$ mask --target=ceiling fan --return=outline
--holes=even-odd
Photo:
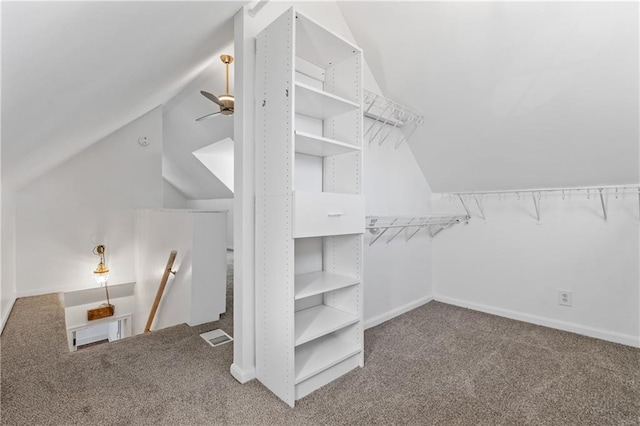
[[[201,121],[221,114],[224,115],[232,115],[234,112],[234,96],[229,93],[229,64],[232,63],[234,58],[230,55],[221,55],[220,58],[226,67],[226,92],[218,97],[205,91],[200,91],[201,94],[219,106],[220,111],[212,113],[196,119],[196,121]]]

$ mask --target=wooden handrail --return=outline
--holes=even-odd
[[[148,333],[149,332],[164,291],[170,273],[173,273],[172,268],[174,262],[178,251],[173,250],[170,253],[168,261],[154,300],[145,328],[144,333]]]

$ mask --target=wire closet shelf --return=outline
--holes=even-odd
[[[383,96],[364,89],[364,107],[363,116],[372,120],[366,128],[363,137],[368,138],[369,144],[377,140],[379,146],[383,144],[397,130],[395,137],[394,147],[397,149],[404,141],[408,141],[419,126],[424,123],[424,116],[412,109],[389,99]]]
[[[406,241],[410,240],[422,230],[427,230],[428,234],[433,237],[443,230],[461,222],[467,222],[469,218],[464,215],[431,215],[427,216],[413,217],[391,216],[367,216],[366,221],[366,228],[374,236],[369,243],[370,247],[392,228],[392,231],[386,241],[387,245],[406,230]]]
[[[640,211],[640,184],[624,184],[620,185],[609,185],[574,187],[542,188],[513,190],[479,191],[457,192],[443,193],[442,197],[457,198],[460,202],[468,217],[471,217],[471,210],[469,206],[470,202],[474,202],[478,209],[481,218],[486,221],[486,216],[484,210],[483,199],[488,198],[496,198],[499,200],[513,198],[519,200],[522,198],[528,198],[532,200],[535,210],[537,222],[541,221],[540,209],[540,203],[542,199],[542,194],[561,197],[564,200],[579,197],[585,197],[586,199],[597,198],[599,199],[604,220],[608,220],[608,204],[605,199],[611,195],[617,199],[627,194],[638,195],[639,213]]]

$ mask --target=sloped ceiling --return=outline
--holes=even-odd
[[[234,54],[233,49],[230,45],[215,54],[217,59],[209,66],[177,95],[168,102],[163,110],[163,177],[184,195],[187,199],[194,200],[226,198],[232,198],[234,193],[192,153],[217,142],[233,136],[233,116],[219,115],[196,123],[196,118],[218,111],[218,107],[200,94],[201,89],[219,96],[225,91],[225,77],[224,66],[219,59],[220,54]],[[230,69],[230,92],[234,94],[233,63]]]
[[[639,181],[638,35],[638,2],[389,2],[340,2],[339,6],[365,56],[384,95],[425,114],[425,123],[412,137],[411,146],[433,192],[510,189],[631,183]]]
[[[2,162],[3,184],[9,179],[16,185],[24,184],[146,112],[170,99],[212,62],[219,59],[214,54],[233,40],[233,16],[247,1],[211,2],[2,2]]]

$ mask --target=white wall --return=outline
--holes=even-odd
[[[162,184],[162,207],[170,209],[174,209],[187,208],[187,200],[182,193],[178,190],[170,183],[165,179],[163,179]]]
[[[187,208],[194,210],[221,211],[227,211],[227,231],[226,235],[227,247],[229,249],[234,249],[234,231],[233,233],[234,221],[233,209],[234,201],[232,197],[228,199],[193,200],[187,200]]]
[[[427,232],[421,232],[407,242],[404,232],[387,244],[387,240],[396,231],[390,229],[370,247],[369,243],[374,236],[369,231],[365,232],[364,268],[365,296],[364,309],[365,323],[367,327],[373,326],[427,302],[431,300],[432,293],[431,276],[431,242]],[[376,139],[370,145],[366,136],[364,143],[364,185],[366,200],[366,211],[368,216],[422,216],[430,212],[431,191],[418,165],[408,144],[404,143],[395,150],[394,145],[400,130],[395,130],[380,147]],[[365,130],[371,125],[372,120],[366,119]]]
[[[226,224],[226,213],[193,212],[185,210],[141,210],[137,212],[138,223],[136,243],[138,255],[136,268],[138,279],[135,288],[136,307],[133,313],[133,335],[143,332],[171,250],[177,250],[177,255],[172,269],[176,271],[176,275],[170,275],[154,320],[151,330],[156,330],[182,323],[193,325],[217,320],[226,307],[226,243],[224,239]]]
[[[135,209],[141,207],[160,207],[162,194],[161,162],[162,138],[162,108],[158,107],[73,157],[20,190],[17,195],[16,282],[18,296],[23,296],[94,287],[92,272],[99,260],[92,252],[95,245],[102,243],[107,247],[107,261],[111,272],[109,281],[114,284],[135,281]],[[140,136],[147,136],[150,145],[143,147],[137,143]]]
[[[433,241],[433,279],[436,299],[470,308],[627,344],[638,345],[640,341],[640,235],[637,194],[608,198],[608,221],[604,222],[599,199],[592,194],[588,201],[584,194],[563,200],[560,196],[543,195],[541,202],[541,223],[537,225],[533,203],[530,196],[517,201],[514,195],[499,202],[496,197],[485,200],[486,222],[474,216],[468,225],[457,225],[439,234]],[[434,195],[433,204],[435,210],[463,212],[458,201]],[[558,289],[573,291],[573,308],[558,305]]]

